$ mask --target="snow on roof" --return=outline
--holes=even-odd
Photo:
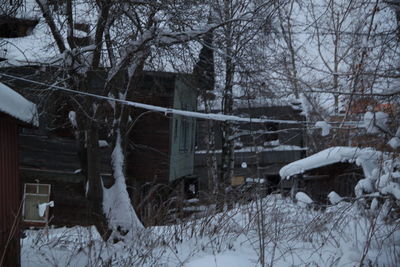
[[[29,101],[13,90],[7,86],[0,82],[0,112],[3,112],[24,122],[33,124],[34,126],[38,126],[39,124],[36,105]]]
[[[0,66],[4,67],[13,66],[25,66],[43,64],[57,64],[60,59],[60,53],[55,43],[49,27],[44,18],[40,9],[35,0],[25,0],[12,17],[24,19],[35,19],[39,21],[30,34],[26,36],[11,38],[2,38],[0,41],[0,57],[6,59],[0,63]],[[86,1],[73,1],[74,9],[74,21],[77,23],[88,23],[94,25],[97,21],[97,10],[91,4]],[[56,23],[61,35],[64,39],[67,37],[67,33],[62,25],[65,17],[62,12],[54,13]],[[75,29],[74,33],[78,36],[82,36],[82,31]]]
[[[285,166],[281,169],[279,173],[282,179],[287,179],[292,176],[303,173],[308,170],[309,170],[329,165],[341,162],[355,163],[363,168],[364,174],[367,177],[371,177],[373,169],[379,166],[379,161],[382,160],[383,154],[382,152],[377,151],[372,148],[343,147],[331,147],[306,158],[293,162]]]
[[[43,18],[35,27],[30,35],[24,37],[8,38],[2,39],[2,49],[0,52],[0,57],[7,59],[1,63],[1,66],[18,66],[35,65],[43,63],[49,63],[54,61],[59,52],[58,52],[53,39]]]

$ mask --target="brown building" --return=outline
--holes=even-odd
[[[37,184],[47,195],[40,202],[54,201],[55,205],[48,215],[48,223],[55,226],[92,225],[95,220],[88,215],[88,202],[85,196],[86,177],[82,162],[82,155],[69,118],[69,112],[74,110],[67,96],[54,92],[48,106],[44,106],[43,99],[37,99],[33,96],[35,103],[41,101],[43,105],[39,106],[41,126],[37,129],[25,129],[18,135],[21,146],[20,166],[22,183],[30,187]],[[165,207],[159,204],[167,200],[173,187],[187,178],[192,178],[194,153],[196,119],[133,108],[131,112],[131,125],[125,165],[129,193],[139,216],[146,224],[155,224],[153,214],[166,211]],[[197,105],[197,92],[191,84],[191,75],[161,72],[144,72],[136,88],[132,101],[164,107],[194,111]],[[100,171],[105,188],[113,184],[111,165],[111,156],[112,148],[107,134],[109,125],[105,122],[99,132],[101,160]],[[34,67],[20,67],[18,68],[7,68],[4,72],[20,77],[28,77],[35,80],[46,79],[44,72]],[[39,225],[45,223],[38,215],[34,202],[26,206],[27,212],[23,222],[27,225]],[[101,93],[106,77],[104,72],[99,71],[89,73],[90,84],[94,92]],[[1,79],[16,88],[30,88],[36,85],[5,78]]]
[[[21,126],[25,126],[32,124],[37,126],[38,122],[36,118],[36,106],[8,87],[0,82],[0,266],[19,266],[20,262],[20,244],[19,240],[20,224],[20,220],[23,209],[20,193],[19,164],[18,129]]]

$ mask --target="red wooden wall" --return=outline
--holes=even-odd
[[[0,266],[19,266],[20,260],[19,224],[21,207],[20,206],[20,184],[18,172],[18,148],[17,129],[18,131],[17,121],[5,115],[0,113],[0,261],[2,257],[3,262],[0,262]]]

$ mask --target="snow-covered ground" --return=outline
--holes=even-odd
[[[400,260],[400,226],[398,221],[387,221],[386,208],[370,210],[360,209],[360,203],[356,204],[342,202],[335,206],[328,207],[325,211],[316,211],[294,203],[289,199],[274,195],[246,204],[237,205],[229,211],[174,225],[146,228],[137,232],[132,240],[113,244],[104,242],[94,228],[86,228],[80,227],[53,229],[36,231],[32,230],[26,231],[26,238],[22,239],[22,266],[196,266],[262,266],[262,261],[268,266],[361,266],[360,262],[368,266],[395,266]]]

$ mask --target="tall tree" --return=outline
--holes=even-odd
[[[235,99],[249,84],[259,78],[262,72],[259,63],[261,54],[254,53],[260,50],[263,44],[261,34],[269,35],[271,32],[265,31],[271,24],[275,9],[273,5],[273,1],[251,1],[237,0],[233,1],[223,0],[214,2],[212,5],[214,20],[218,22],[225,22],[223,26],[214,32],[215,41],[214,46],[217,55],[216,60],[218,64],[216,83],[221,92],[221,109],[223,114],[230,115],[234,113],[235,105],[234,106]],[[234,173],[234,139],[235,127],[234,123],[228,121],[221,124],[222,140],[221,169],[220,169],[218,187],[220,196],[224,195],[225,187],[233,177]],[[246,84],[242,83],[246,79]]]
[[[101,95],[110,96],[119,100],[127,100],[132,98],[142,71],[153,50],[167,48],[174,45],[184,43],[197,38],[209,30],[209,26],[197,28],[198,22],[195,16],[188,16],[195,5],[182,1],[171,2],[167,1],[156,2],[152,1],[111,1],[105,0],[84,2],[69,0],[56,8],[51,1],[44,1],[36,0],[57,47],[67,80],[68,87],[77,91],[82,91],[96,94],[95,89],[91,86],[90,73],[94,71],[100,71],[107,77]],[[77,99],[77,104],[78,129],[81,137],[84,161],[87,165],[88,189],[88,197],[92,204],[93,211],[99,215],[104,213],[108,222],[108,226],[113,232],[112,237],[119,239],[126,238],[126,234],[142,227],[131,204],[125,181],[125,170],[124,165],[127,141],[130,124],[130,108],[118,101],[111,105],[113,112],[111,117],[112,125],[102,125],[100,122],[105,120],[108,104],[95,98],[82,97]],[[99,162],[98,143],[100,126],[109,128],[109,134],[112,138],[113,149],[112,162],[114,184],[109,190],[102,187],[99,169]],[[90,29],[83,43],[80,37],[82,33],[82,27]]]

